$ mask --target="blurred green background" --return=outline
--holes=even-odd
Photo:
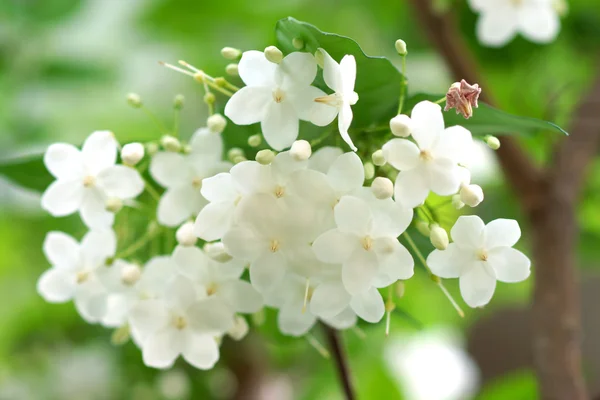
[[[187,98],[181,121],[184,137],[203,125],[206,117],[200,87],[189,78],[161,67],[157,62],[183,59],[216,76],[223,74],[226,62],[218,52],[223,46],[259,50],[273,43],[275,21],[288,15],[313,24],[323,30],[350,36],[359,42],[367,54],[388,56],[397,64],[393,44],[398,37],[409,43],[408,73],[411,91],[445,92],[451,81],[441,58],[429,46],[425,35],[405,1],[320,0],[258,1],[234,0],[215,2],[184,0],[1,0],[0,5],[0,159],[41,151],[52,141],[79,143],[94,130],[111,129],[123,144],[129,139],[159,139],[160,133],[141,111],[126,106],[125,95],[134,91],[166,123],[172,123],[172,98],[179,93]],[[53,219],[39,210],[39,194],[19,190],[0,179],[0,399],[228,399],[236,385],[256,385],[264,399],[341,399],[333,362],[322,357],[305,339],[286,338],[278,334],[270,312],[264,325],[252,327],[252,334],[240,343],[225,342],[222,360],[212,372],[197,371],[180,361],[171,373],[146,368],[135,345],[111,346],[109,330],[86,324],[77,316],[72,304],[48,305],[35,292],[35,281],[48,266],[40,248],[46,231],[59,229],[80,236],[84,231],[77,217]],[[359,399],[400,399],[417,400],[456,399],[532,399],[537,397],[529,347],[528,308],[532,280],[516,285],[499,284],[493,302],[484,309],[469,310],[462,320],[426,275],[419,273],[406,284],[406,294],[392,320],[392,335],[384,337],[384,323],[344,332]],[[571,0],[558,40],[548,45],[534,45],[519,37],[502,49],[487,49],[478,45],[473,33],[476,17],[462,0],[439,0],[439,11],[450,9],[459,14],[462,32],[474,51],[486,80],[484,89],[494,93],[505,111],[554,121],[568,130],[577,103],[600,67],[596,62],[600,47],[600,11],[597,0]],[[600,249],[600,161],[593,165],[579,212],[582,233],[579,247],[584,315],[586,371],[592,393],[600,393],[600,323],[597,315]],[[477,174],[487,196],[477,213],[486,221],[500,217],[521,219],[514,197],[505,186],[491,153],[482,151]],[[547,159],[557,136],[539,135],[522,142],[539,163]],[[523,237],[519,245],[527,253],[527,224],[522,220]],[[446,284],[459,299],[455,281]],[[423,251],[430,252],[431,246],[422,238]],[[323,342],[318,326],[313,337]]]

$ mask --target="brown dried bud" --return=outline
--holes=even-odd
[[[462,114],[468,120],[473,114],[473,108],[478,108],[478,99],[482,90],[478,84],[470,85],[463,79],[460,83],[456,82],[451,86],[446,95],[446,105],[444,111],[447,111],[454,108],[457,114]]]

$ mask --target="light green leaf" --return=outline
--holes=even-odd
[[[0,175],[5,177],[12,182],[22,187],[40,192],[44,191],[54,179],[47,170],[43,162],[43,154],[36,154],[23,157],[4,160],[0,160]]]

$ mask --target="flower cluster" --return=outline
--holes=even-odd
[[[460,278],[460,290],[468,306],[479,307],[489,303],[497,281],[516,282],[528,278],[530,265],[527,257],[512,248],[521,235],[516,221],[496,220],[485,226],[478,217],[461,217],[451,231],[453,242],[433,217],[416,217],[414,210],[422,208],[430,193],[451,197],[456,207],[475,207],[484,199],[482,188],[472,183],[468,166],[473,144],[471,133],[461,126],[445,127],[441,106],[426,100],[414,106],[410,116],[399,114],[390,121],[390,132],[399,137],[380,142],[372,160],[379,168],[375,178],[372,164],[362,161],[349,133],[355,102],[356,61],[348,54],[338,63],[322,48],[314,55],[296,51],[285,56],[273,45],[262,52],[224,49],[223,55],[240,61],[227,67],[247,85],[240,89],[181,62],[189,71],[171,66],[204,84],[210,113],[206,128],[198,129],[187,143],[177,138],[178,131],[147,144],[129,143],[122,147],[118,166],[119,144],[112,133],[103,131],[88,136],[81,151],[69,144],[50,145],[43,161],[56,180],[43,195],[42,206],[56,217],[78,212],[89,230],[80,242],[63,232],[48,232],[43,248],[51,267],[38,279],[38,292],[49,302],[72,301],[85,321],[115,329],[114,342],[130,338],[141,348],[145,364],[158,368],[169,368],[179,356],[199,369],[210,369],[218,359],[221,337],[243,338],[250,328],[242,315],[259,312],[264,306],[278,309],[278,328],[286,335],[303,336],[319,321],[339,330],[354,326],[359,318],[374,324],[395,308],[391,289],[385,302],[380,292],[413,277],[415,261],[400,239],[404,237],[417,257],[425,262],[406,229],[413,223],[429,236],[435,248],[424,265],[445,292],[439,278]],[[214,112],[215,97],[209,87],[231,97],[223,112],[235,125],[261,124],[262,136],[271,148],[258,151],[254,160],[248,160],[241,149],[227,149],[228,161],[223,161],[225,118]],[[300,119],[324,127],[338,117],[337,130],[352,151],[298,139]],[[447,105],[472,114],[480,88],[462,85],[451,87]],[[131,225],[138,213],[148,222],[142,234]],[[314,86],[319,67],[330,94]],[[131,95],[127,99],[134,108],[144,107],[139,96]],[[262,144],[261,134],[247,139],[252,149]],[[176,111],[183,107],[183,98],[176,98]]]

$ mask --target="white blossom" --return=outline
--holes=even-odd
[[[115,165],[117,157],[117,143],[112,132],[106,131],[96,131],[89,136],[84,143],[81,151],[69,144],[60,143],[51,145],[46,152],[44,158],[44,164],[49,171],[56,179],[45,191],[41,200],[42,207],[56,217],[69,215],[77,211],[86,225],[91,228],[104,228],[112,226],[114,219],[114,214],[106,210],[105,204],[108,198],[131,199],[136,197],[143,191],[144,183],[140,175],[135,169],[120,165]]]
[[[484,44],[493,47],[501,47],[513,39],[520,32],[526,39],[538,43],[545,43],[553,41],[556,37],[560,28],[560,22],[559,15],[553,0],[469,0],[472,9],[480,14],[476,30],[478,39]]]
[[[520,237],[521,233],[517,220],[497,219],[485,225],[481,218],[474,216],[460,216],[451,231],[453,241],[445,251],[435,250],[428,256],[427,262],[432,272],[442,278],[460,278],[460,289],[465,302],[472,307],[478,307],[486,305],[491,299],[494,292],[497,280],[511,283],[526,280],[530,273],[530,260],[521,252],[512,248]]]

